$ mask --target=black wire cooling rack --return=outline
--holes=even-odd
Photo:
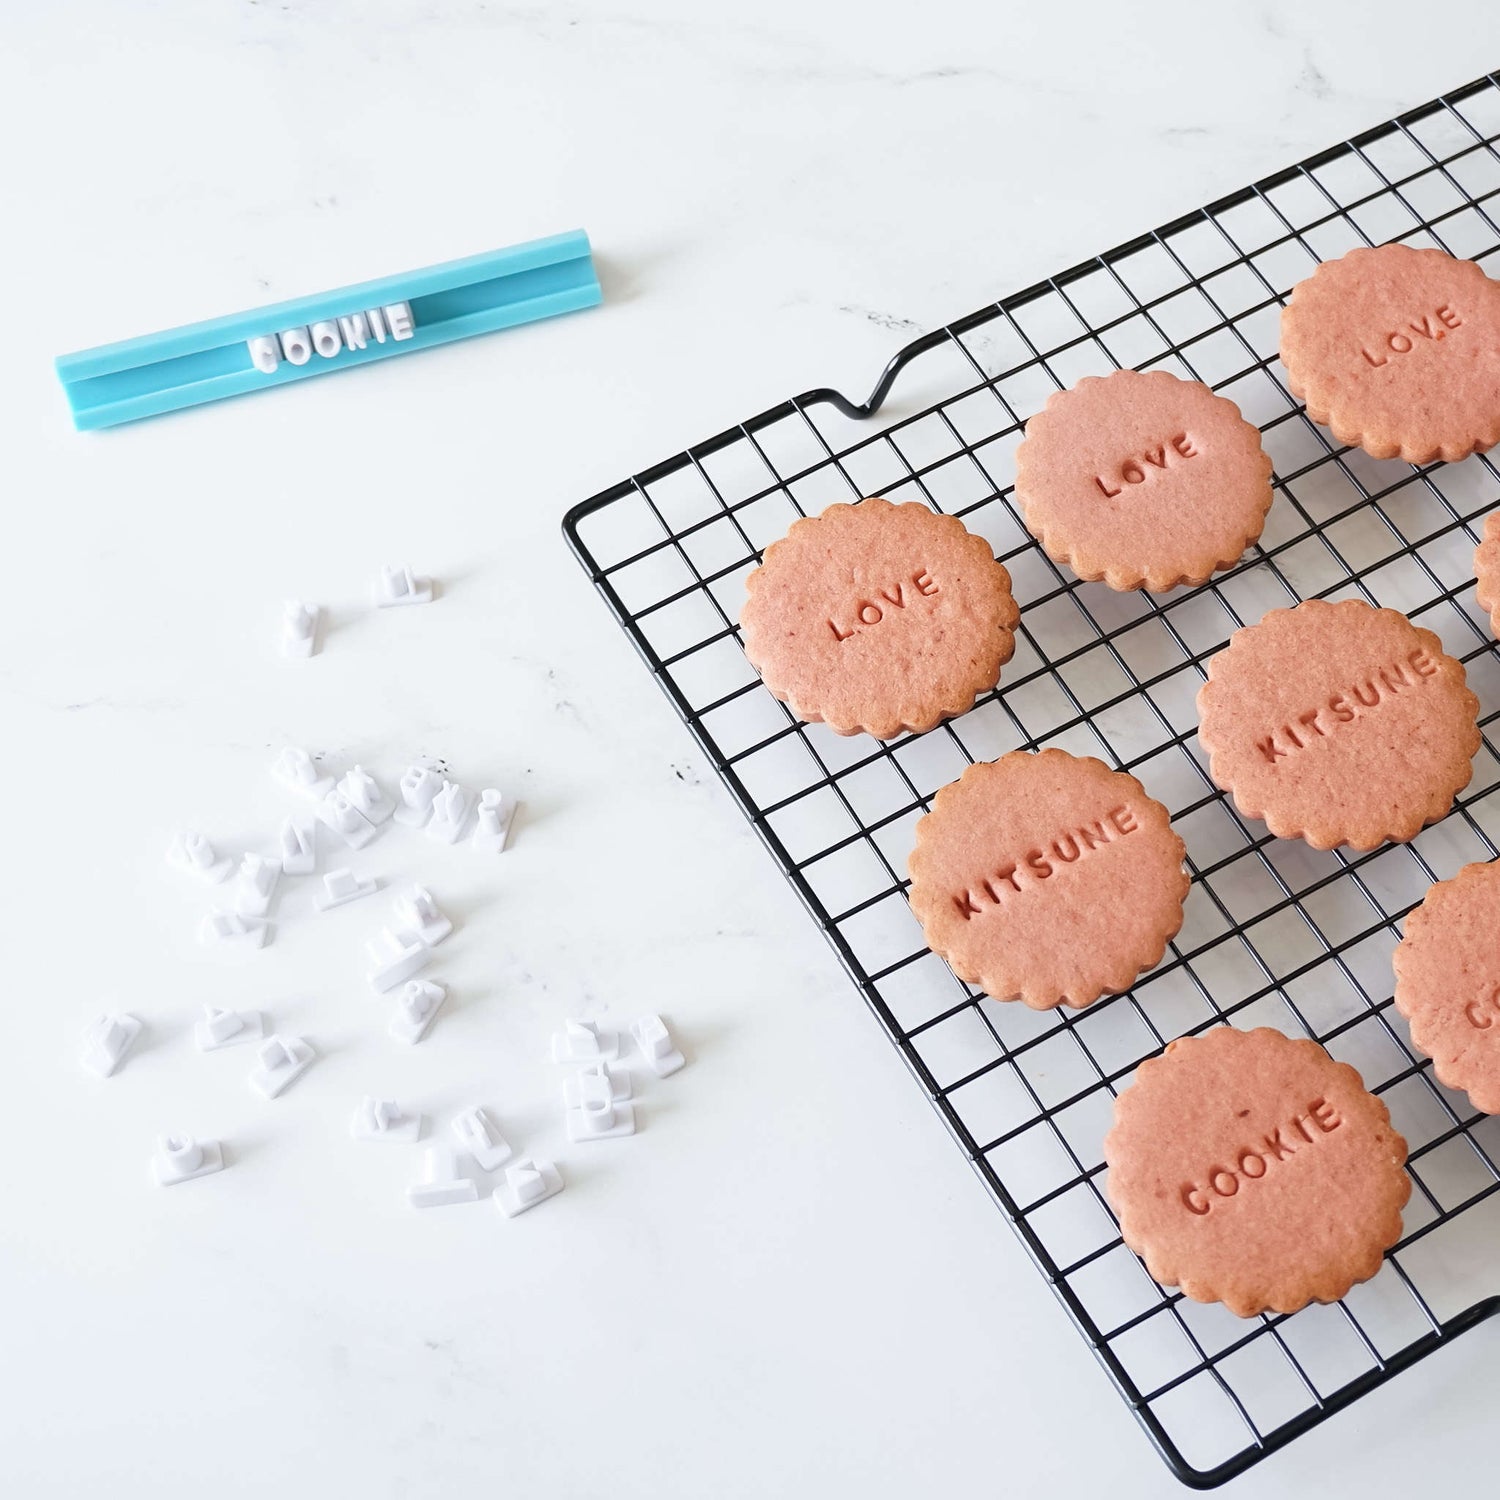
[[[1337,446],[1289,394],[1277,356],[1280,304],[1317,262],[1370,242],[1434,245],[1500,270],[1500,82],[1492,75],[913,342],[897,354],[862,407],[825,388],[796,397],[598,494],[569,513],[564,531],[589,575],[819,926],[1074,1321],[1178,1478],[1200,1488],[1224,1482],[1500,1308],[1500,1125],[1436,1082],[1393,1007],[1391,958],[1403,918],[1433,881],[1496,855],[1500,837],[1500,667],[1471,576],[1479,520],[1500,502],[1500,471],[1491,457],[1419,468]],[[1115,1095],[1170,1039],[1226,1022],[1314,1036],[1384,1098],[1410,1146],[1414,1190],[1401,1241],[1378,1276],[1335,1305],[1246,1321],[1157,1287],[1121,1240],[1103,1190],[1102,1141]],[[927,951],[906,901],[905,856],[932,795],[974,761],[1053,744],[1134,773],[1173,813],[1193,874],[1184,927],[1161,964],[1130,991],[1077,1013],[1041,1013],[984,998]],[[1196,740],[1195,696],[1206,661],[1238,626],[1298,599],[1348,597],[1399,608],[1435,632],[1466,666],[1486,731],[1472,781],[1449,816],[1408,844],[1357,855],[1273,839],[1210,784]],[[796,722],[746,663],[735,626],[749,570],[797,516],[867,494],[925,501],[986,537],[1012,573],[1023,619],[1003,684],[958,720],[883,744]],[[1167,368],[1231,397],[1261,430],[1275,465],[1276,502],[1259,545],[1208,585],[1157,595],[1116,593],[1056,568],[1022,528],[1012,501],[1013,454],[1024,424],[1053,390],[1120,366]],[[945,395],[871,436],[862,424],[916,358]]]

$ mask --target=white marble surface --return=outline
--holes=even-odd
[[[94,3],[16,8],[0,56],[5,201],[6,586],[0,592],[7,994],[0,1060],[7,1207],[0,1217],[0,1489],[13,1496],[827,1495],[1168,1494],[1165,1472],[566,552],[557,526],[568,504],[795,389],[830,382],[860,393],[903,339],[1481,72],[1494,20],[1485,4],[1400,4],[864,5],[637,3]],[[294,892],[273,947],[241,968],[207,964],[191,939],[199,901],[162,864],[171,830],[196,824],[234,848],[268,836],[282,802],[264,767],[287,740],[394,775],[412,752],[445,756],[462,781],[514,788],[527,803],[512,852],[493,864],[410,837],[371,847],[361,870],[426,876],[462,919],[436,974],[453,984],[451,1008],[414,1053],[396,1048],[357,970],[373,902],[319,916]],[[603,309],[258,398],[87,438],[71,433],[48,362],[55,353],[579,225],[594,235],[608,298]],[[1237,1495],[1403,1494],[1465,1476],[1475,1436],[1493,1428],[1493,1324],[1258,1469]],[[346,1121],[366,1090],[438,1116],[483,1101],[523,1146],[559,1154],[569,1183],[563,1198],[512,1224],[484,1204],[416,1215],[402,1202],[413,1154],[351,1143]],[[638,1139],[568,1148],[545,1039],[569,1012],[620,1022],[651,1008],[671,1018],[693,1060],[645,1095]],[[195,1054],[189,1026],[203,999],[259,1008],[315,1041],[320,1061],[275,1104],[247,1090],[245,1051]],[[110,993],[148,1023],[137,1056],[104,1085],[74,1066],[75,1035]],[[147,1178],[153,1137],[172,1128],[225,1138],[229,1170],[164,1193]],[[287,663],[273,651],[278,601],[297,594],[326,604],[333,625],[320,657]],[[370,574],[393,557],[443,580],[431,609],[377,614],[365,607]]]

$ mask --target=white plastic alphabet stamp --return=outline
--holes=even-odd
[[[397,822],[410,827],[422,827],[429,820],[434,799],[443,785],[443,778],[430,768],[413,764],[403,773],[398,784],[401,805],[397,809],[394,816]]]
[[[685,1057],[676,1047],[664,1022],[657,1014],[638,1018],[631,1026],[631,1033],[644,1061],[658,1077],[666,1077],[685,1066]]]
[[[312,1047],[300,1037],[277,1034],[263,1042],[257,1051],[257,1061],[250,1074],[251,1087],[269,1099],[274,1099],[309,1067],[314,1058]]]
[[[218,1172],[225,1166],[221,1144],[214,1140],[200,1140],[186,1134],[174,1134],[160,1137],[152,1162],[153,1172],[158,1184],[164,1186],[174,1185]]]
[[[316,653],[321,613],[320,606],[289,599],[284,605],[282,613],[280,647],[282,655],[289,658],[308,658]]]
[[[512,1157],[512,1149],[483,1108],[476,1106],[463,1111],[452,1121],[451,1130],[459,1146],[468,1153],[482,1170],[490,1171],[498,1168]]]
[[[414,936],[427,947],[432,947],[443,941],[453,930],[452,920],[444,914],[427,888],[420,886],[414,886],[395,897],[392,927],[403,936]]]
[[[389,1027],[390,1034],[398,1040],[413,1046],[424,1037],[435,1019],[446,997],[444,986],[432,982],[413,979],[405,984],[398,995],[394,1014]]]
[[[525,1158],[506,1168],[504,1179],[495,1188],[494,1197],[498,1210],[510,1218],[514,1218],[562,1191],[564,1183],[558,1170],[552,1162],[539,1158]]]
[[[80,1063],[88,1071],[102,1078],[112,1075],[124,1061],[142,1029],[142,1023],[134,1016],[126,1012],[104,1013],[86,1029],[80,1054]]]
[[[204,916],[199,929],[199,940],[203,945],[231,951],[251,951],[265,946],[270,937],[270,924],[261,918],[243,915],[237,911],[213,911]]]
[[[396,932],[386,925],[366,946],[370,966],[367,972],[368,982],[377,993],[385,993],[415,974],[428,962],[430,951],[419,938]]]
[[[272,765],[272,774],[283,786],[319,803],[334,787],[333,778],[322,774],[309,752],[299,746],[287,746],[281,751]]]
[[[395,1101],[366,1096],[356,1110],[351,1121],[351,1133],[354,1139],[360,1141],[399,1143],[413,1143],[420,1139],[423,1126],[423,1116],[419,1113],[406,1111]]]
[[[564,1030],[551,1036],[552,1061],[559,1063],[589,1063],[602,1060],[613,1060],[618,1054],[618,1036],[613,1030],[601,1027],[593,1021],[571,1018],[565,1021]]]
[[[326,873],[315,898],[318,909],[326,911],[348,903],[373,893],[377,888],[376,878],[360,878],[347,868],[339,868]]]
[[[192,875],[206,884],[217,884],[226,879],[233,868],[233,861],[226,856],[220,856],[208,838],[200,833],[182,833],[175,837],[168,851],[168,860],[175,868]]]
[[[194,1039],[199,1050],[209,1052],[259,1039],[264,1035],[264,1022],[260,1012],[252,1010],[238,1011],[208,1003],[203,1006],[203,1015],[194,1027]]]
[[[424,1153],[423,1179],[407,1188],[408,1201],[415,1207],[422,1208],[478,1200],[478,1184],[474,1179],[460,1172],[457,1153],[452,1147],[430,1146]]]
[[[315,823],[288,817],[282,823],[278,836],[282,872],[289,876],[300,876],[313,873],[316,867]]]
[[[472,805],[470,795],[460,786],[446,779],[432,801],[430,818],[427,824],[427,834],[443,843],[454,844],[460,838],[467,824]]]
[[[425,604],[433,599],[433,591],[430,579],[415,577],[408,566],[384,565],[375,580],[374,599],[377,607],[383,608]]]

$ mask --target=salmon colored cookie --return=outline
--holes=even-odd
[[[1237,406],[1196,381],[1185,381],[1167,372],[1122,370],[1105,377],[1087,377],[1069,390],[1057,392],[1028,424],[1017,454],[1016,496],[1029,529],[1055,561],[1068,564],[1083,580],[1104,580],[1111,588],[1161,591],[1183,583],[1203,583],[1216,571],[1231,565],[1261,533],[1272,500],[1270,459],[1263,450],[1258,430],[1244,421]]]
[[[1280,352],[1292,393],[1305,401],[1309,417],[1330,427],[1339,442],[1360,446],[1376,458],[1401,457],[1412,463],[1455,462],[1500,443],[1500,283],[1490,279],[1478,265],[1438,250],[1392,245],[1357,249],[1323,265],[1295,287],[1282,315]]]
[[[1086,1006],[1105,993],[1120,992],[1161,959],[1169,940],[1180,930],[1189,879],[1183,867],[1184,844],[1170,826],[1168,813],[1131,775],[1112,771],[1098,760],[1051,749],[1035,754],[1016,752],[971,768],[936,795],[931,812],[919,821],[910,860],[910,903],[931,949],[946,959],[956,974],[998,1000],[1020,1000],[1035,1009]]]
[[[1443,816],[1472,775],[1470,760],[1479,747],[1478,700],[1467,687],[1463,665],[1443,652],[1439,638],[1397,612],[1356,601],[1310,602],[1268,613],[1259,623],[1238,631],[1208,665],[1208,679],[1198,693],[1199,741],[1210,757],[1210,774],[1246,818],[1262,819],[1277,837],[1302,838],[1319,850],[1347,844],[1360,851],[1414,837],[1423,826]]]
[[[1420,906],[1407,917],[1403,938],[1394,953],[1396,1008],[1408,1019],[1413,1043],[1432,1060],[1437,1078],[1448,1087],[1466,1092],[1477,1110],[1500,1115],[1500,862],[1467,865],[1452,878],[1433,885]]]
[[[1243,1032],[1226,1026],[1169,1043],[1163,1054],[1140,1065],[1133,1084],[1116,1100],[1114,1125],[1104,1140],[1108,1194],[1126,1244],[1141,1256],[1154,1279],[1199,1302],[1219,1301],[1242,1318],[1268,1312],[1292,1313],[1312,1302],[1333,1302],[1379,1271],[1385,1251],[1401,1238],[1401,1210],[1410,1196],[1406,1141],[1392,1127],[1387,1106],[1366,1090],[1358,1073],[1311,1041],[1290,1039],[1269,1027]]]
[[[919,732],[968,709],[979,694],[993,688],[1012,653],[1019,615],[1006,568],[995,559],[989,545],[954,518],[937,514],[924,504],[871,498],[856,504],[835,504],[816,517],[801,519],[764,553],[762,566],[747,577],[748,595],[740,616],[746,654],[772,692],[806,722],[824,722],[841,735],[864,731],[884,740],[905,730]]]
[[[1492,632],[1500,638],[1500,511],[1495,511],[1486,519],[1482,542],[1476,550],[1474,564],[1477,583],[1476,600],[1480,607],[1490,613]]]

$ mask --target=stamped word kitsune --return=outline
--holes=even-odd
[[[1130,806],[1121,804],[1108,810],[1102,817],[1064,830],[1045,843],[1028,849],[1014,859],[1001,862],[992,872],[951,898],[955,909],[967,921],[991,908],[1001,906],[1059,873],[1063,868],[1088,856],[1092,851],[1127,837],[1141,826]]]
[[[1311,707],[1256,742],[1261,757],[1272,765],[1337,732],[1344,726],[1357,722],[1403,691],[1415,690],[1439,673],[1439,666],[1423,648],[1417,648],[1350,685],[1345,691],[1333,694],[1324,702]]]

